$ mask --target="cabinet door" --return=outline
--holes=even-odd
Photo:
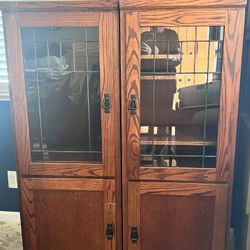
[[[180,8],[176,10],[122,11],[121,16],[121,24],[122,72],[122,111],[124,115],[122,119],[123,131],[123,190],[124,222],[124,249],[164,249],[179,250],[184,249],[225,250],[230,214],[230,206],[235,149],[240,72],[244,15],[244,9],[227,9],[195,10]],[[181,5],[180,0],[172,4]],[[151,5],[150,1],[144,1]]]
[[[227,181],[231,180],[233,169],[236,132],[240,73],[240,64],[242,45],[244,10],[218,10],[214,9],[210,11],[200,10],[168,10],[132,12],[123,12],[121,16],[124,23],[121,40],[123,51],[123,57],[122,61],[125,66],[123,72],[123,110],[124,170],[129,180],[138,180],[205,181]]]
[[[36,12],[4,13],[4,20],[8,50],[9,73],[10,77],[18,163],[24,245],[25,249],[89,249],[95,250],[119,248],[117,241],[120,230],[119,210],[116,205],[119,201],[119,169],[119,107],[118,22],[117,12],[69,12]]]
[[[79,178],[23,178],[20,180],[21,190],[21,200],[22,214],[21,212],[24,245],[24,249],[34,250],[39,249],[53,250],[58,249],[66,250],[71,249],[88,249],[93,250],[116,249],[115,204],[115,184],[114,180]],[[107,232],[110,238],[106,237]]]
[[[160,250],[164,249],[179,250],[185,249],[186,250],[220,250],[225,249],[225,231],[227,216],[226,210],[228,205],[227,200],[227,193],[228,191],[227,184],[209,184],[156,182],[130,182],[128,185],[128,222],[127,229],[128,233],[127,237],[128,245],[127,249],[140,250]]]
[[[119,139],[119,96],[118,61],[117,12],[94,12],[32,13],[5,14],[4,16],[7,44],[12,44],[8,48],[10,79],[11,84],[18,159],[21,174],[28,175],[108,177],[114,177],[116,168]]]

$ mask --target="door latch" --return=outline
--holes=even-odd
[[[129,103],[129,107],[130,113],[131,115],[135,115],[136,114],[137,106],[136,99],[136,95],[132,94],[131,97],[131,99]]]
[[[108,240],[112,240],[113,238],[113,225],[111,224],[107,224],[106,232],[106,236]]]
[[[139,238],[137,230],[137,226],[133,225],[131,228],[131,238],[132,244],[136,244]]]
[[[105,114],[106,113],[110,113],[111,105],[110,95],[108,94],[104,94],[103,106]]]

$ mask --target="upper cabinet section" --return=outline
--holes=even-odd
[[[130,0],[120,0],[120,5],[119,5],[121,9],[136,9],[140,10],[149,8],[148,9],[175,8],[181,7],[181,8],[185,7],[194,8],[219,7],[223,8],[228,7],[242,7],[246,5],[247,4],[247,0],[216,0],[212,1],[204,0],[175,0],[177,1],[169,0],[156,0],[152,1],[148,0],[136,0],[138,1]]]

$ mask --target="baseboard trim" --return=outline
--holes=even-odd
[[[20,222],[20,213],[18,212],[1,211],[0,211],[0,221],[11,222]]]

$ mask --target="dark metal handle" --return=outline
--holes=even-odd
[[[136,244],[139,238],[137,228],[137,226],[133,225],[131,228],[131,238],[132,244]]]
[[[137,106],[136,99],[136,95],[131,95],[131,98],[129,103],[129,107],[130,113],[131,115],[135,115],[136,114]]]
[[[108,240],[112,240],[113,238],[113,224],[107,224],[106,232],[106,236]]]
[[[103,107],[105,113],[110,113],[111,105],[110,95],[108,94],[104,94]]]

